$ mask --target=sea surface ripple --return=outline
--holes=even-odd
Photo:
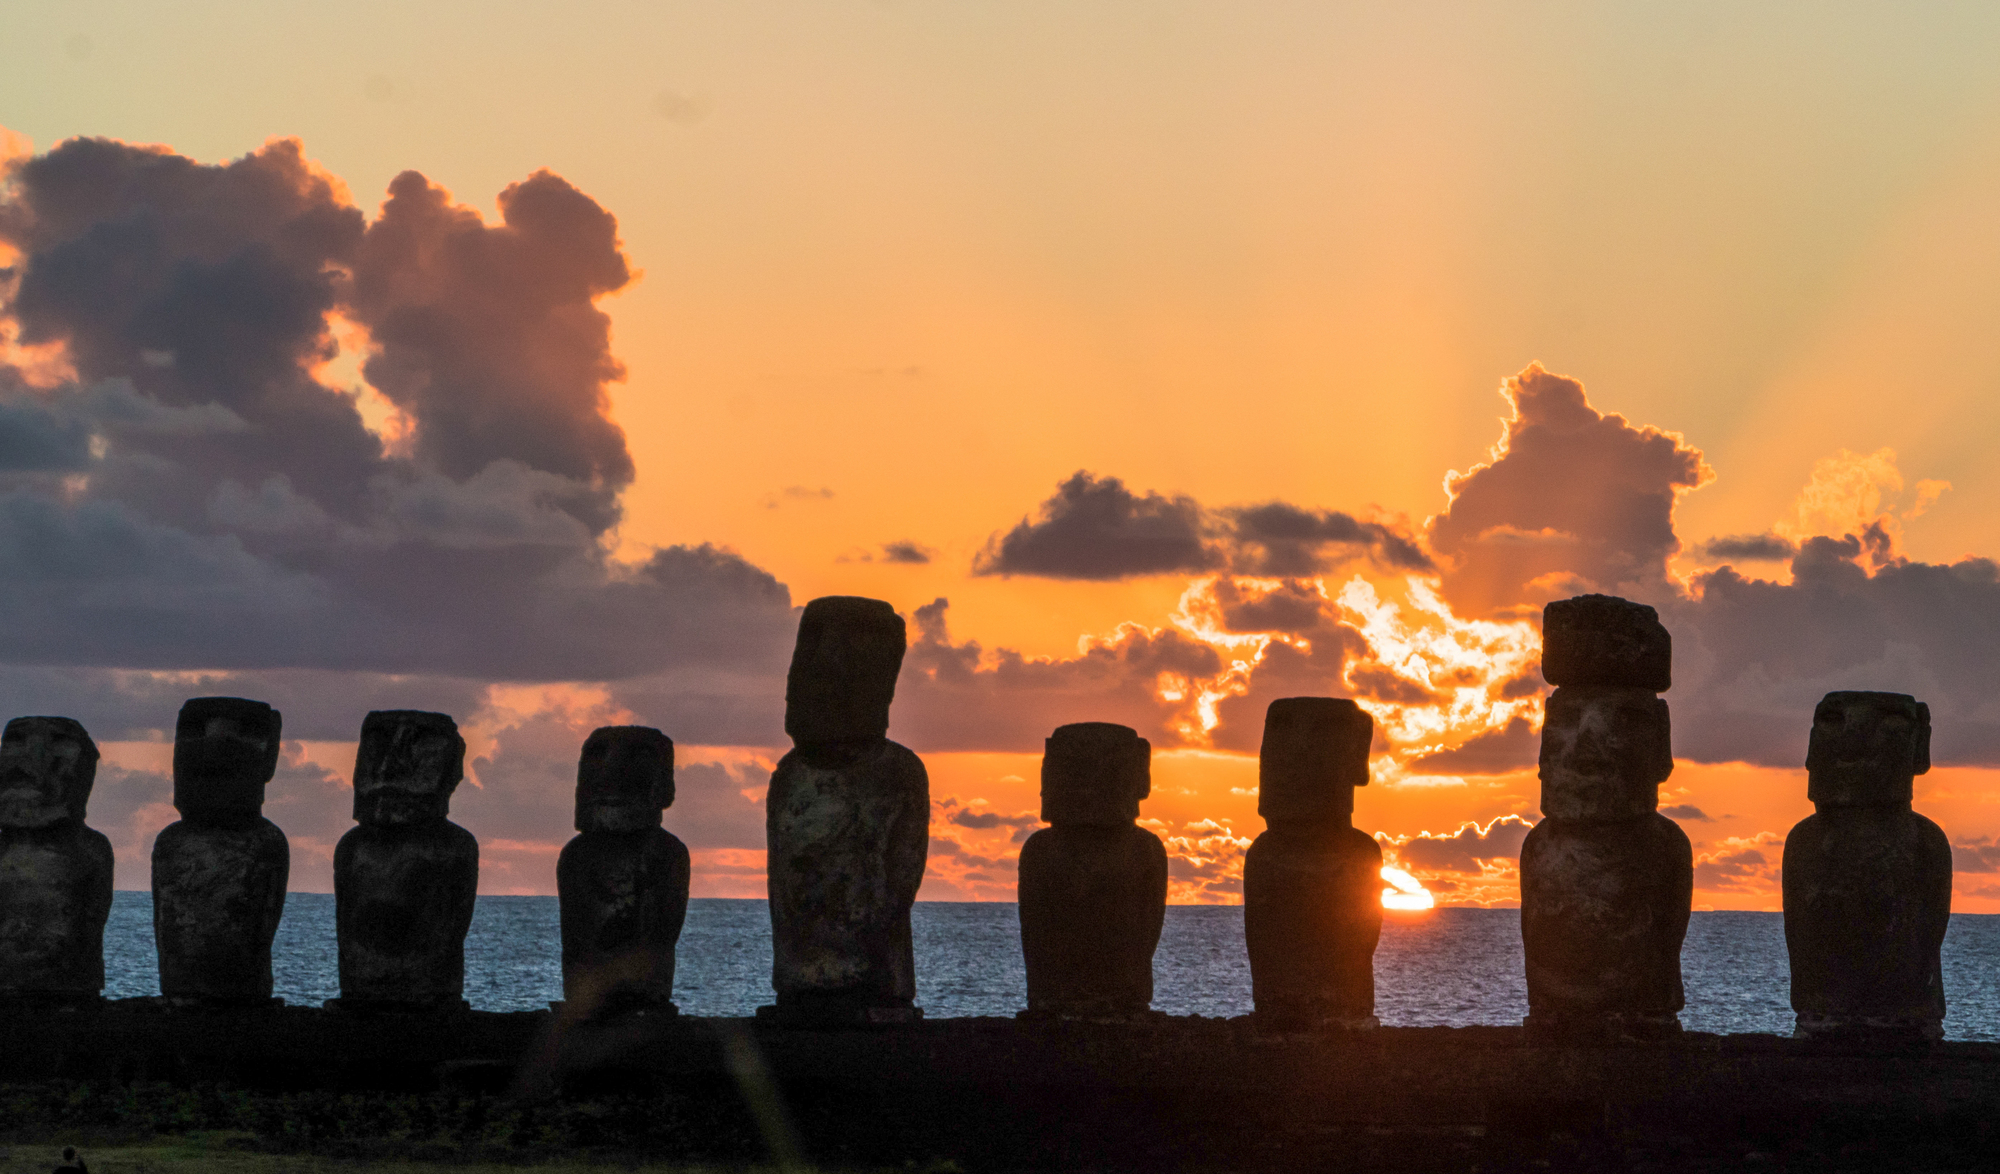
[[[1388,916],[1375,960],[1377,1017],[1388,1026],[1517,1024],[1527,1008],[1517,910],[1441,909],[1418,916]],[[1682,959],[1687,1004],[1681,1021],[1691,1031],[1789,1033],[1792,1025],[1782,915],[1756,912],[1698,912],[1693,915]],[[1010,903],[919,902],[913,916],[919,1003],[930,1017],[1012,1015],[1026,1004],[1016,907]],[[771,1001],[769,915],[762,900],[695,899],[677,953],[676,1002],[686,1014],[741,1016]],[[481,896],[466,946],[466,997],[477,1010],[536,1010],[561,997],[557,901],[551,897]],[[1233,1017],[1252,1010],[1240,906],[1170,906],[1155,963],[1155,1009],[1175,1014]],[[2000,915],[1954,914],[1942,951],[1949,1039],[2000,1040]],[[338,994],[332,895],[290,893],[274,950],[276,993],[293,1005],[315,1005]],[[158,994],[150,893],[118,892],[106,933],[107,997],[132,997]]]

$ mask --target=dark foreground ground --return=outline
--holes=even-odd
[[[1688,1035],[1667,1044],[1598,1048],[1533,1046],[1517,1028],[1385,1029],[1359,1035],[1260,1035],[1248,1021],[1163,1017],[1142,1025],[1097,1025],[958,1018],[879,1032],[782,1030],[734,1019],[640,1020],[572,1028],[551,1014],[470,1014],[444,1019],[352,1016],[292,1008],[238,1015],[174,1012],[134,999],[92,1013],[0,1015],[0,1169],[48,1169],[56,1145],[84,1144],[96,1170],[300,1170],[453,1166],[963,1170],[1743,1170],[1985,1170],[2000,1165],[2000,1045],[1955,1043],[1900,1050],[1830,1048],[1769,1036]]]

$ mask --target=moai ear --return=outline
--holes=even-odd
[[[1657,716],[1657,734],[1653,749],[1651,780],[1654,785],[1666,782],[1671,775],[1674,767],[1671,739],[1671,723],[1670,708],[1664,699],[1654,698],[1653,703]]]
[[[1143,800],[1149,797],[1151,780],[1150,765],[1152,747],[1149,740],[1142,737],[1137,740],[1137,748],[1135,754],[1135,788],[1137,799]]]
[[[1913,774],[1920,775],[1927,773],[1931,766],[1931,739],[1932,729],[1930,712],[1927,703],[1917,702],[1916,709],[1918,719],[1917,727],[1913,733]]]

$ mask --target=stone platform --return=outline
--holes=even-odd
[[[1346,1138],[1436,1136],[1447,1149],[1491,1134],[1540,1138],[1612,1134],[1684,1139],[1710,1153],[1721,1138],[1805,1137],[1916,1138],[1984,1152],[2000,1095],[2000,1045],[1956,1042],[1879,1051],[1759,1035],[1687,1034],[1659,1044],[1596,1048],[1533,1046],[1520,1028],[1385,1028],[1357,1034],[1260,1035],[1249,1021],[1158,1016],[1144,1022],[1091,1024],[987,1018],[929,1020],[880,1030],[801,1030],[746,1020],[648,1015],[608,1024],[570,1024],[553,1014],[366,1015],[287,1007],[229,1012],[172,1010],[153,1000],[125,1000],[82,1011],[0,1015],[0,1081],[157,1082],[270,1090],[450,1090],[517,1101],[641,1093],[751,1119],[776,1148],[877,1159],[898,1154],[947,1155],[972,1167],[1071,1162],[1110,1167],[1205,1166],[1260,1150],[1324,1158]]]

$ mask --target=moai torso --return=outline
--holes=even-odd
[[[1949,840],[1936,824],[1910,809],[1914,776],[1929,770],[1929,707],[1906,695],[1864,692],[1829,693],[1816,708],[1808,756],[1809,794],[1817,812],[1791,829],[1783,855],[1784,915],[1798,1033],[1803,1036],[1875,1032],[1939,1039],[1946,1008],[1939,957],[1950,914],[1952,862]]]
[[[272,997],[272,944],[284,908],[290,852],[284,833],[261,815],[265,787],[274,773],[280,749],[281,716],[267,704],[236,698],[196,698],[185,703],[177,721],[174,760],[174,803],[183,818],[159,832],[152,851],[153,914],[162,995],[171,1001],[258,1002]]]
[[[691,860],[684,844],[661,827],[662,810],[674,799],[673,744],[659,730],[643,727],[606,727],[594,731],[585,744],[579,761],[574,837],[560,853],[557,871],[560,904],[564,998],[580,1013],[593,1014],[631,1009],[671,1010],[676,945],[687,913]]]
[[[1559,1035],[1652,1035],[1676,1031],[1684,999],[1679,959],[1692,904],[1692,846],[1676,823],[1657,813],[1658,787],[1672,772],[1669,713],[1656,694],[1670,686],[1670,642],[1653,609],[1610,597],[1587,596],[1549,605],[1544,620],[1544,677],[1557,687],[1547,704],[1541,747],[1542,821],[1525,837],[1520,862],[1523,940],[1532,1032]]]
[[[67,718],[27,717],[10,720],[0,738],[0,1000],[57,1004],[98,999],[104,985],[103,934],[112,898],[113,854],[108,838],[83,824],[99,752],[81,725]]]
[[[1291,698],[1274,701],[1268,709],[1259,762],[1259,812],[1269,825],[1247,851],[1244,869],[1244,923],[1256,1013],[1260,1022],[1273,1027],[1373,1027],[1373,957],[1382,925],[1380,848],[1371,836],[1352,827],[1353,788],[1367,783],[1373,719],[1349,699]]]
[[[337,844],[334,863],[341,1007],[404,1006],[463,1008],[463,945],[472,917],[477,888],[478,848],[474,836],[446,818],[450,795],[462,777],[464,742],[448,715],[416,711],[374,711],[364,720],[354,776],[354,814],[359,824]]]
[[[1019,863],[1018,899],[1029,1013],[1084,1017],[1129,1015],[1148,1011],[1153,993],[1152,962],[1163,926],[1167,884],[1167,857],[1158,836],[1136,825],[1139,801],[1150,792],[1150,745],[1127,726],[1092,722],[1061,726],[1047,739],[1042,767],[1042,819],[1053,826],[1035,832],[1022,847]]]
[[[774,1017],[800,1022],[887,1023],[914,1018],[914,960],[909,914],[928,859],[928,776],[918,756],[886,738],[888,713],[905,646],[904,622],[887,603],[853,597],[814,599],[804,611],[787,685],[786,730],[796,744],[774,771],[767,797],[767,870],[773,933]]]

